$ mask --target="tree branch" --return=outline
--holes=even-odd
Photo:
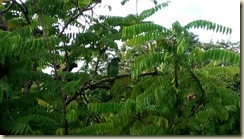
[[[200,82],[200,81],[193,72],[194,71],[190,71],[191,75],[192,75],[193,79],[195,79],[200,88],[200,89],[202,93],[201,94],[201,98],[199,99],[199,103],[198,103],[190,114],[186,119],[191,118],[189,117],[193,116],[196,111],[200,106],[203,102],[204,98],[205,91],[204,90]],[[182,119],[176,123],[175,126],[170,127],[173,129],[176,127],[177,127],[177,125],[181,123],[183,120]]]
[[[4,9],[0,11],[0,14],[5,13],[12,7],[13,3],[11,1],[10,4]]]
[[[93,77],[94,79],[97,75],[97,71],[99,67],[99,64],[101,56],[104,54],[107,49],[107,47],[105,47],[101,49],[100,48],[99,52],[95,66],[95,68],[93,73]]]
[[[28,24],[30,25],[31,23],[28,17],[28,9],[25,5],[21,0],[18,0],[22,3],[20,5],[16,0],[12,0],[13,2],[14,3],[19,7],[24,15],[25,18]]]
[[[188,118],[192,116],[200,106],[203,102],[204,98],[205,91],[204,90],[200,82],[200,81],[193,72],[194,71],[190,71],[191,75],[192,75],[193,79],[195,79],[197,83],[200,88],[201,92],[201,98],[200,98],[198,103],[195,107],[191,113],[188,117]]]
[[[75,93],[71,98],[66,101],[66,105],[67,105],[77,98],[80,95],[86,90],[89,89],[100,88],[99,84],[100,86],[102,83],[114,81],[121,78],[129,77],[132,75],[130,74],[122,74],[124,75],[119,75],[116,77],[107,77],[96,81],[90,82],[92,83],[85,82],[81,88],[82,89],[77,90],[79,91]],[[139,76],[141,77],[149,75],[158,75],[158,72],[156,71],[152,72],[149,72],[143,73],[140,75]]]
[[[91,1],[84,9],[79,10],[78,14],[71,16],[65,24],[61,30],[58,35],[58,37],[60,37],[71,22],[72,22],[76,19],[81,15],[83,14],[83,12],[90,10],[93,8],[94,8],[94,6],[90,7],[92,3]]]
[[[12,7],[13,3],[11,1],[10,4],[7,6],[8,7],[2,10],[0,10],[0,29],[5,30],[9,29],[8,28],[7,24],[3,17],[4,12],[5,13]]]
[[[67,106],[65,102],[66,102],[67,97],[66,93],[62,90],[61,82],[58,76],[57,71],[57,63],[52,52],[50,42],[48,36],[46,32],[46,26],[45,28],[43,17],[40,11],[40,9],[36,1],[34,4],[34,5],[36,8],[36,12],[39,18],[40,25],[43,29],[43,34],[45,43],[47,47],[51,60],[52,64],[54,67],[54,78],[55,78],[58,85],[58,91],[60,95],[62,101],[63,107],[62,106],[63,111],[63,115],[65,116],[67,111],[67,109],[66,111]],[[63,122],[64,134],[64,135],[68,135],[68,123],[67,119],[64,118]]]

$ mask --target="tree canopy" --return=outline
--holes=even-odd
[[[228,27],[202,19],[194,21],[182,26],[179,21],[175,21],[170,29],[146,20],[145,19],[170,5],[170,0],[160,4],[155,0],[151,0],[155,6],[140,13],[132,14],[123,17],[119,16],[98,15],[94,14],[94,8],[100,6],[101,0],[0,0],[0,7],[0,117],[0,133],[6,135],[240,135],[240,59],[239,42],[221,41],[214,43],[203,43],[198,40],[197,36],[188,30],[197,28],[230,35],[232,29]],[[49,67],[53,68],[50,75],[42,71]],[[130,0],[120,0],[122,6]]]

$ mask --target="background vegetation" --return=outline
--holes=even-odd
[[[158,4],[156,0],[151,0],[156,6],[146,10],[141,13],[131,14],[124,17],[100,15],[93,14],[93,10],[102,2],[98,0],[29,0],[24,1],[8,0],[0,0],[0,95],[1,110],[0,128],[1,134],[8,135],[240,135],[240,57],[239,42],[220,41],[216,43],[201,43],[195,35],[189,29],[200,28],[218,33],[231,33],[232,29],[210,21],[202,20],[193,21],[183,26],[176,20],[170,29],[144,20],[159,10],[166,8],[171,5],[169,1]],[[52,67],[52,74],[47,74],[42,71],[48,67]],[[76,72],[71,72],[79,64],[83,66]],[[121,0],[121,5],[125,4],[128,0]],[[71,32],[64,31],[68,28],[73,28]],[[122,42],[121,46],[116,42]]]

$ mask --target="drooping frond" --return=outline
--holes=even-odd
[[[4,39],[5,37],[9,37],[12,33],[13,32],[5,31],[0,31],[0,39]]]
[[[14,71],[10,74],[15,78],[22,77],[21,79],[24,80],[31,80],[36,81],[41,80],[50,81],[52,78],[48,74],[36,71],[23,70],[15,69],[17,70],[12,70]],[[24,64],[22,63],[15,63],[16,65],[19,64]],[[28,64],[30,63],[25,63]]]
[[[126,26],[131,25],[136,22],[136,18],[135,16],[131,14],[132,15],[125,16],[127,17],[115,16],[105,16],[103,15],[99,17],[102,19],[104,19],[104,22],[102,22],[106,24],[104,25],[115,26]]]
[[[13,31],[13,35],[15,33],[21,35],[19,36],[25,40],[30,40],[34,38],[33,35],[33,28],[29,25],[16,29],[17,30]]]
[[[230,89],[219,86],[212,86],[211,89],[210,93],[208,93],[206,97],[213,98],[215,101],[208,102],[211,103],[215,104],[215,102],[219,101],[221,101],[217,103],[219,104],[226,105],[228,106],[229,105],[236,105],[234,106],[239,107],[240,105],[240,97],[238,93]],[[226,101],[223,101],[224,100]]]
[[[108,121],[110,122],[100,123],[94,124],[81,129],[80,132],[83,135],[112,135],[117,134],[115,135],[121,134],[123,130],[125,130],[129,131],[129,128],[126,128],[130,123],[133,120],[132,117],[131,113],[127,110],[121,110],[116,114],[111,116]]]
[[[188,29],[195,28],[193,29],[198,28],[205,29],[214,31],[219,32],[225,34],[223,33],[229,34],[227,33],[231,34],[232,30],[231,28],[220,25],[206,20],[195,20],[197,21],[193,21],[184,26],[184,28]]]
[[[73,95],[78,88],[79,86],[79,81],[69,81],[71,82],[66,82],[63,84],[63,88],[66,93],[70,95]]]
[[[163,130],[166,130],[163,128],[158,126],[152,125],[148,125],[144,127],[143,127],[140,135],[163,135]]]
[[[240,65],[240,55],[231,51],[227,50],[217,49],[211,49],[213,50],[209,50],[204,53],[204,56],[205,60],[216,60],[226,62],[230,62],[231,64]]]
[[[228,62],[235,65],[240,65],[240,55],[234,52],[228,50],[218,49],[217,48],[205,51],[202,50],[198,47],[196,47],[196,48],[192,50],[190,55],[190,59],[194,61],[197,60],[199,62],[213,60],[221,62]]]
[[[138,56],[132,66],[132,78],[135,79],[137,78],[139,74],[143,71],[146,71],[155,67],[155,66],[159,66],[167,57],[167,53],[155,53],[149,52],[151,53],[144,54],[146,55]]]
[[[1,43],[0,50],[2,55],[12,55],[14,54],[14,50],[18,49],[19,45],[21,41],[21,39],[20,35],[17,34],[17,35],[12,36],[5,39],[0,39],[0,45]]]
[[[189,45],[190,39],[190,35],[188,31],[183,27],[181,25],[178,21],[175,21],[172,25],[172,34],[175,36],[176,40],[176,46],[177,48],[176,53],[179,55],[183,53],[189,46],[190,44]]]
[[[208,65],[204,68],[203,68],[197,72],[197,73],[201,75],[203,81],[204,80],[206,82],[214,82],[216,86],[218,86],[230,88],[235,90],[239,88],[235,88],[237,87],[232,85],[235,84],[236,84],[237,80],[241,80],[237,78],[239,77],[238,76],[240,72],[240,71],[239,67],[229,66],[214,66]]]
[[[123,109],[130,110],[133,112],[137,111],[136,110],[136,102],[135,101],[131,99],[127,99],[123,106]]]
[[[26,123],[14,122],[16,123],[8,123],[8,126],[5,127],[5,131],[6,130],[12,134],[17,135],[24,135],[29,134],[27,133],[31,131],[31,129],[30,125],[29,125]]]
[[[155,24],[151,22],[143,22],[145,23],[141,23],[133,25],[126,27],[123,28],[122,33],[122,38],[126,39],[129,38],[137,37],[139,35],[143,35],[143,33],[148,32],[166,32],[169,30],[159,25]]]
[[[163,8],[167,7],[169,5],[170,1],[166,1],[166,2],[159,4],[154,7],[150,9],[144,10],[139,16],[139,20],[142,21],[147,18],[154,14],[155,13]]]
[[[16,120],[18,121],[18,120],[20,121],[30,123],[28,122],[40,123],[44,124],[45,122],[45,125],[51,125],[56,126],[60,125],[57,121],[45,115],[31,114],[24,117],[22,117]]]
[[[40,126],[44,124],[46,127],[51,126],[59,126],[59,123],[53,119],[49,117],[44,115],[34,114],[29,114],[29,115],[21,117],[18,118],[13,121],[7,120],[2,123],[2,126],[4,126],[6,130],[13,134],[24,135],[28,134],[28,133],[32,132],[33,128],[32,130],[31,125],[38,125]]]
[[[160,37],[161,39],[164,34],[165,36],[165,33],[163,32],[149,32],[148,34],[148,32],[144,34],[131,39],[125,42],[127,46],[133,46],[142,45],[148,42],[159,39]]]
[[[83,135],[109,135],[107,134],[114,130],[113,125],[112,123],[100,123],[98,124],[90,125],[90,126],[83,128],[80,129],[80,134]]]
[[[127,132],[129,132],[129,127],[127,127],[131,125],[129,124],[134,121],[134,117],[133,117],[135,113],[130,111],[131,110],[127,110],[123,109],[121,110],[116,114],[110,118],[110,119],[113,124],[114,131],[113,129],[112,133],[115,134],[119,135],[124,134]]]
[[[196,47],[190,52],[189,59],[194,61],[196,61],[194,60],[201,61],[204,59],[204,51],[199,48],[200,47]]]
[[[49,109],[53,109],[53,106],[51,105],[47,102],[39,98],[36,98],[38,105],[39,105],[45,108]]]
[[[78,108],[78,104],[77,101],[73,101],[70,103],[69,104],[66,109],[68,110],[77,109]]]
[[[227,66],[221,67],[223,66],[211,66],[210,67],[202,68],[207,71],[208,71],[209,75],[210,75],[214,77],[216,76],[217,77],[226,78],[230,81],[232,80],[227,78],[230,78],[234,78],[232,77],[236,75],[236,74],[240,72],[240,71],[239,67]]]
[[[88,32],[84,33],[78,34],[75,41],[77,42],[74,42],[78,45],[83,44],[89,44],[89,41],[91,43],[95,42],[98,38],[99,37],[95,34],[91,32]]]
[[[25,45],[27,45],[24,47],[28,47],[32,50],[38,51],[35,49],[42,49],[44,48],[42,47],[47,48],[45,42],[44,38],[37,38],[39,39],[34,39],[30,41],[27,41]],[[49,44],[53,49],[56,45],[57,46],[60,41],[60,39],[54,36],[52,36],[48,38]],[[33,45],[36,47],[31,46]]]
[[[168,120],[162,117],[156,116],[152,116],[154,115],[150,116],[147,116],[147,117],[143,119],[143,122],[150,124],[153,124],[157,126],[167,128],[168,126]]]
[[[182,54],[189,46],[189,36],[188,32],[184,31],[184,34],[180,35],[179,37],[178,35],[176,39],[177,43],[177,52],[176,50],[177,54]]]
[[[63,0],[57,1],[53,1],[43,0],[39,2],[38,3],[38,8],[41,8],[37,10],[40,10],[41,10],[43,14],[49,15],[50,17],[53,16],[57,16],[62,18],[67,15],[64,14],[73,7],[72,6],[70,2]],[[27,2],[26,0],[26,5],[29,7],[35,7],[35,8],[30,8],[29,11],[31,13],[35,13],[37,9],[36,8],[37,7],[33,6],[33,2],[28,0]],[[47,4],[48,2],[48,6]]]
[[[67,111],[66,116],[65,118],[70,122],[71,121],[75,121],[78,117],[79,116],[77,110],[73,109],[71,109]]]
[[[134,86],[132,91],[132,95],[131,96],[133,100],[135,100],[137,96],[144,92],[145,90],[151,86],[152,80],[150,79],[145,80],[141,81]]]
[[[165,131],[167,131],[168,125],[168,120],[162,117],[158,116],[153,116],[154,115],[150,116],[145,117],[147,118],[142,119],[143,124],[148,125],[146,126],[141,128],[141,130],[142,130],[140,135],[161,135],[165,134]]]
[[[92,111],[96,113],[100,113],[104,112],[102,113],[111,112],[117,112],[121,109],[123,105],[118,103],[90,103],[88,106],[88,108]]]
[[[146,90],[140,93],[136,98],[137,111],[140,112],[141,112],[147,109],[150,109],[150,107],[146,107],[154,104],[155,104],[161,101],[166,98],[168,98],[168,99],[165,100],[164,105],[165,107],[169,107],[171,108],[173,106],[175,99],[173,96],[174,96],[174,94],[170,94],[171,98],[169,98],[167,96],[169,93],[173,93],[174,92],[169,92],[169,90],[173,89],[167,85],[171,84],[170,83],[170,79],[159,77],[156,77],[148,79],[151,82],[149,87],[145,89]]]

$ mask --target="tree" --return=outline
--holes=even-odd
[[[170,2],[161,3],[136,15],[131,14],[124,17],[95,15],[93,9],[101,2],[88,0],[76,1],[68,1],[64,0],[54,1],[43,0],[39,1],[33,0],[19,1],[12,0],[2,2],[1,17],[7,26],[0,31],[0,58],[0,96],[1,110],[0,130],[2,134],[37,135],[175,135],[207,135],[240,134],[240,84],[240,54],[224,49],[205,49],[198,43],[193,34],[188,31],[192,28],[204,28],[222,33],[230,33],[231,29],[209,21],[201,20],[193,21],[182,27],[178,21],[174,22],[171,29],[144,20],[158,11],[168,6]],[[70,27],[82,28],[81,32],[65,32]],[[47,67],[52,67],[52,74],[47,74],[41,70]],[[112,75],[106,67],[111,64],[115,66]],[[76,72],[71,71],[81,63],[81,68]],[[122,41],[124,46],[118,46],[116,41]],[[128,0],[123,0],[121,4],[125,4]],[[118,65],[118,57],[121,59]]]

